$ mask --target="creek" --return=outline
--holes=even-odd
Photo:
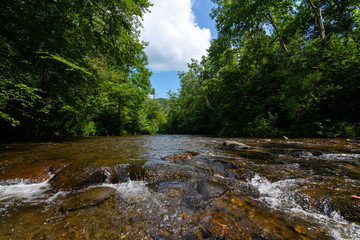
[[[360,239],[360,201],[352,199],[352,195],[360,196],[360,141],[356,139],[284,139],[224,138],[201,136],[160,135],[154,136],[97,137],[77,138],[62,140],[0,144],[0,239]],[[252,148],[242,150],[229,149],[223,146],[223,141],[241,141]]]

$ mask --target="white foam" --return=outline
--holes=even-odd
[[[41,198],[43,197],[45,192],[50,189],[49,180],[43,182],[39,183],[25,184],[27,183],[21,182],[16,184],[8,185],[0,185],[0,204],[3,203],[8,203],[14,201],[30,202],[34,200],[35,199]]]
[[[66,195],[70,193],[65,191],[64,191],[60,191],[58,192],[46,199],[46,203],[50,204],[54,202],[58,197],[61,197]]]
[[[290,195],[287,191],[296,187],[296,180],[291,179],[275,182],[272,183],[265,178],[258,176],[260,175],[256,175],[251,179],[250,183],[253,187],[257,188],[261,195],[260,199],[267,203],[271,207],[275,209],[281,208],[282,210],[284,207],[291,208],[296,207],[300,207],[292,201],[292,194],[295,194],[292,190]]]
[[[321,159],[331,160],[342,161],[352,161],[360,160],[360,154],[348,154],[342,153],[344,154],[323,154],[316,157],[314,158]]]
[[[104,184],[101,186],[106,186],[114,188],[118,191],[119,197],[125,201],[130,204],[129,207],[134,209],[135,212],[140,215],[144,215],[151,216],[156,213],[157,216],[162,216],[163,218],[167,218],[176,219],[177,216],[174,217],[166,216],[168,214],[168,210],[166,205],[166,201],[162,193],[158,193],[150,190],[147,186],[147,183],[143,181],[130,181],[125,183],[109,184]]]
[[[298,186],[305,181],[304,179],[291,179],[274,182],[271,182],[264,178],[256,174],[250,181],[249,184],[254,187],[257,188],[260,194],[259,200],[265,203],[270,207],[276,210],[282,211],[288,214],[297,213],[296,216],[301,216],[307,220],[321,227],[324,231],[328,232],[336,239],[360,239],[360,226],[354,223],[351,223],[342,218],[340,214],[336,212],[333,212],[328,215],[323,214],[315,209],[307,209],[296,202],[297,188],[301,188]]]
[[[130,180],[129,182],[113,184],[104,184],[101,186],[106,186],[114,188],[118,191],[120,197],[125,200],[131,202],[136,202],[140,201],[145,202],[153,202],[158,200],[159,194],[152,193],[147,186],[147,183],[143,181],[132,181]]]

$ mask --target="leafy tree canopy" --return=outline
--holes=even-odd
[[[0,80],[0,130],[3,136],[10,135],[27,136],[57,134],[120,134],[128,132],[136,132],[148,133],[157,131],[156,127],[146,127],[156,118],[160,121],[158,116],[146,114],[152,107],[147,97],[152,90],[149,79],[151,72],[146,68],[147,60],[143,50],[145,45],[139,39],[140,20],[151,4],[146,0],[102,0],[96,1],[50,0],[23,1],[5,0],[0,2]]]
[[[280,136],[285,134],[292,136],[360,136],[359,112],[357,109],[360,103],[359,93],[360,79],[360,61],[359,2],[354,0],[311,0],[295,1],[291,0],[271,1],[254,0],[250,1],[212,0],[218,5],[213,10],[211,15],[215,19],[219,37],[213,41],[206,57],[200,62],[189,62],[189,70],[180,74],[181,88],[178,94],[171,94],[167,111],[167,122],[162,128],[169,132],[194,133],[213,133],[229,135],[264,136]]]

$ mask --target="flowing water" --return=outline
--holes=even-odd
[[[234,139],[198,136],[159,135],[152,136],[102,137],[70,139],[59,141],[12,143],[0,145],[0,239],[360,239],[360,201],[355,202],[355,216],[348,216],[331,203],[339,196],[350,200],[352,195],[360,195],[360,141],[356,139]],[[250,145],[251,149],[237,151],[225,148],[221,144],[227,140],[235,140]]]

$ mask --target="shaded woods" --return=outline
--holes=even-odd
[[[18,136],[79,135],[119,135],[125,133],[153,133],[157,131],[160,122],[164,120],[160,103],[147,97],[153,92],[150,83],[151,72],[146,68],[147,58],[143,50],[145,45],[139,39],[140,19],[150,5],[147,0],[76,1],[68,0],[55,0],[19,1],[5,0],[0,2],[0,133],[1,137]]]
[[[359,119],[360,93],[360,3],[355,0],[311,0],[295,1],[289,0],[245,1],[212,0],[219,5],[212,12],[218,31],[218,38],[213,40],[207,56],[200,61],[192,61],[189,65],[188,71],[179,73],[181,80],[181,88],[179,93],[170,93],[169,107],[166,112],[168,121],[161,131],[177,133],[212,133],[228,135],[259,136],[280,136],[284,134],[292,136],[323,136],[332,137],[360,135]]]

